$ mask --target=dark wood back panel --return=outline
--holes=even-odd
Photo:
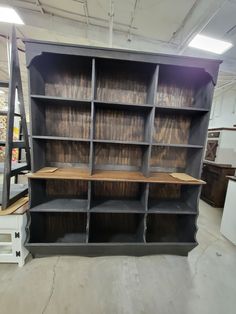
[[[145,123],[147,118],[145,114],[141,112],[131,110],[127,110],[125,107],[123,110],[117,110],[112,108],[110,109],[105,109],[97,108],[95,116],[95,139],[121,140],[122,141],[145,141]]]
[[[170,147],[160,146],[152,146],[152,151],[150,163],[150,167],[155,171],[174,172],[184,172],[186,167],[187,161],[187,148]]]
[[[94,165],[95,169],[102,169],[108,168],[112,169],[116,166],[124,166],[124,169],[137,169],[141,170],[142,165],[142,161],[143,149],[140,145],[133,145],[117,144],[113,144],[95,143],[95,152]]]
[[[70,166],[79,167],[83,166],[84,167],[88,167],[89,159],[89,143],[80,142],[74,141],[68,141],[46,140],[44,141],[45,159],[45,166],[55,166],[66,167]]]
[[[41,129],[42,135],[57,136],[88,139],[90,138],[90,132],[91,114],[90,105],[86,104],[79,106],[52,106],[48,105],[45,109],[45,129]]]
[[[203,69],[183,67],[168,65],[161,65],[159,71],[159,82],[157,90],[157,105],[163,107],[161,106],[176,107],[194,107],[198,108],[205,107],[203,103],[197,101],[202,90],[202,88],[206,83],[210,81],[210,76]]]
[[[189,135],[191,123],[191,116],[171,114],[166,114],[160,113],[159,114],[157,110],[156,113],[154,124],[153,142],[159,143],[172,144],[188,144],[189,140]]]
[[[103,101],[109,101],[126,103],[133,104],[145,104],[151,98],[148,98],[149,85],[151,84],[152,77],[156,67],[152,64],[144,64],[135,62],[107,60],[101,60],[96,61],[97,69],[96,99]]]
[[[94,182],[92,183],[93,189],[93,193],[94,199],[104,198],[111,199],[133,199],[138,200],[141,198],[142,186],[142,185],[138,183],[128,182],[106,182],[103,181],[99,182]]]
[[[85,243],[86,237],[86,213],[31,213],[31,230],[30,243],[54,243],[56,242],[61,243]]]
[[[84,57],[60,54],[55,54],[47,53],[43,54],[42,58],[38,57],[33,62],[35,69],[40,72],[44,83],[44,89],[40,88],[35,84],[32,87],[32,94],[44,94],[49,96],[53,96],[76,99],[91,99],[91,88],[92,66],[92,59]]]
[[[92,213],[90,219],[90,233],[89,242],[143,242],[143,223],[144,215],[140,214],[108,213]]]
[[[146,241],[149,242],[194,242],[195,238],[194,236],[196,231],[195,220],[196,219],[194,215],[186,215],[164,214],[148,214],[147,221],[147,226]]]
[[[46,180],[46,195],[51,198],[78,198],[87,199],[88,195],[88,182],[86,181],[74,180]]]

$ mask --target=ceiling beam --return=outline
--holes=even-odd
[[[36,0],[36,6],[39,7],[40,12],[43,14],[45,14],[45,12],[42,5],[39,0]]]
[[[175,41],[176,37],[177,39],[178,37],[181,32],[185,27],[186,24],[193,14],[197,6],[201,0],[195,0],[194,4],[193,5],[188,12],[181,24],[174,33],[173,32],[171,39],[170,37],[170,42],[171,42]]]
[[[43,4],[45,15],[55,16],[70,20],[76,21],[79,22],[84,23],[84,21],[80,19],[82,18],[86,20],[86,13],[84,14],[79,13],[56,7],[52,5],[48,4]],[[41,12],[38,10],[34,8],[36,8],[35,3],[29,2],[31,1],[19,0],[4,0],[0,2],[4,3],[2,4],[12,5],[12,6],[21,10],[30,11]],[[90,22],[91,25],[95,26],[102,27],[102,26],[107,27],[108,23],[108,19],[101,18],[94,16],[88,15],[88,18],[94,22]],[[114,25],[116,25],[116,28],[120,27],[121,28],[125,28],[129,27],[129,24],[113,21]],[[83,5],[84,1],[79,1],[75,1]],[[65,16],[66,13],[72,17]],[[102,25],[97,23],[100,22],[104,24]],[[132,27],[132,29],[137,29],[134,27]]]
[[[110,10],[108,14],[109,18],[109,47],[112,47],[113,45],[113,31],[114,15],[114,0],[110,0]]]
[[[127,40],[130,41],[131,41],[131,33],[134,21],[136,10],[138,2],[138,0],[135,0],[134,6],[132,11],[131,13],[131,17],[130,24],[128,30]]]
[[[183,54],[185,50],[190,42],[198,33],[202,32],[228,1],[229,0],[207,0],[209,1],[201,0],[197,0],[192,7],[183,21],[180,26],[172,36],[171,41],[178,42],[178,49],[177,47],[178,54]]]

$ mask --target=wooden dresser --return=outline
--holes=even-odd
[[[202,179],[208,183],[202,187],[201,198],[205,201],[211,205],[215,207],[223,207],[225,199],[228,183],[227,176],[233,176],[235,172],[235,168],[230,165],[218,164],[211,162],[205,161],[203,165],[202,175]]]

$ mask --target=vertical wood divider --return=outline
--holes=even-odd
[[[152,106],[152,108],[147,121],[148,132],[146,133],[148,136],[147,140],[149,144],[147,150],[146,150],[143,162],[143,173],[145,176],[149,176],[150,172],[150,163],[152,147],[153,138],[153,134],[155,117],[155,112],[157,93],[158,84],[159,70],[159,65],[155,65],[155,69],[152,77],[148,91],[147,100]],[[145,209],[146,213],[144,215],[144,223],[143,238],[145,244],[146,242],[147,220],[148,205],[149,195],[149,185],[147,182],[146,187],[145,198]]]
[[[95,107],[94,100],[96,96],[96,73],[95,64],[95,60],[93,57],[92,62],[92,75],[91,94],[91,116],[90,135],[90,145],[89,164],[89,171],[91,176],[93,174],[94,162],[94,142],[93,144],[95,125]]]
[[[91,96],[91,114],[90,135],[90,144],[89,165],[89,171],[91,176],[93,174],[94,162],[94,142],[93,144],[95,125],[95,106],[94,101],[96,97],[96,73],[95,62],[95,58],[93,58],[92,61],[92,69]],[[89,241],[90,225],[90,213],[89,211],[92,205],[92,183],[90,180],[88,183],[88,203],[87,210],[88,210],[87,214],[86,235],[86,243],[90,242]]]
[[[144,198],[144,203],[145,211],[146,213],[144,214],[143,223],[143,240],[145,244],[146,242],[146,228],[147,230],[146,221],[148,208],[148,204],[149,188],[149,183],[145,183]]]
[[[90,209],[92,205],[92,182],[90,181],[88,181],[88,199],[87,210],[91,210]]]
[[[150,82],[150,87],[149,85],[147,99],[148,103],[152,105],[152,107],[147,119],[146,124],[146,131],[145,133],[146,139],[145,139],[149,144],[144,154],[143,163],[143,173],[145,176],[149,176],[150,170],[150,163],[152,144],[153,136],[154,122],[155,114],[156,96],[158,80],[159,72],[159,66],[157,65],[156,64],[155,69],[152,78]]]
[[[89,237],[90,227],[90,212],[87,212],[87,216],[86,231],[86,243],[90,242],[89,241]]]
[[[143,238],[143,242],[146,243],[146,238],[147,224],[147,215],[149,214],[145,213],[144,216],[144,223]]]

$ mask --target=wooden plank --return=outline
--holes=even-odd
[[[18,200],[13,204],[6,209],[4,210],[0,210],[0,216],[8,215],[14,213],[19,214],[23,214],[28,208],[28,206],[23,206],[27,204],[28,204],[29,199],[28,197],[24,197]]]
[[[187,174],[183,173],[171,173],[170,175],[173,177],[178,179],[182,181],[188,181],[186,182],[193,181],[198,181],[198,179],[196,179]]]
[[[150,177],[145,177],[141,172],[121,171],[106,171],[98,170],[93,173],[95,174],[90,175],[88,170],[84,169],[74,168],[60,168],[52,173],[44,173],[43,170],[33,173],[26,175],[31,179],[63,179],[80,180],[103,181],[118,181],[141,182],[167,183],[174,184],[172,183],[181,184],[204,184],[204,181],[196,179],[190,176],[189,177],[189,181],[178,179],[171,176],[170,173],[150,173]]]
[[[45,167],[41,169],[37,172],[51,173],[54,172],[59,168],[55,167]]]

